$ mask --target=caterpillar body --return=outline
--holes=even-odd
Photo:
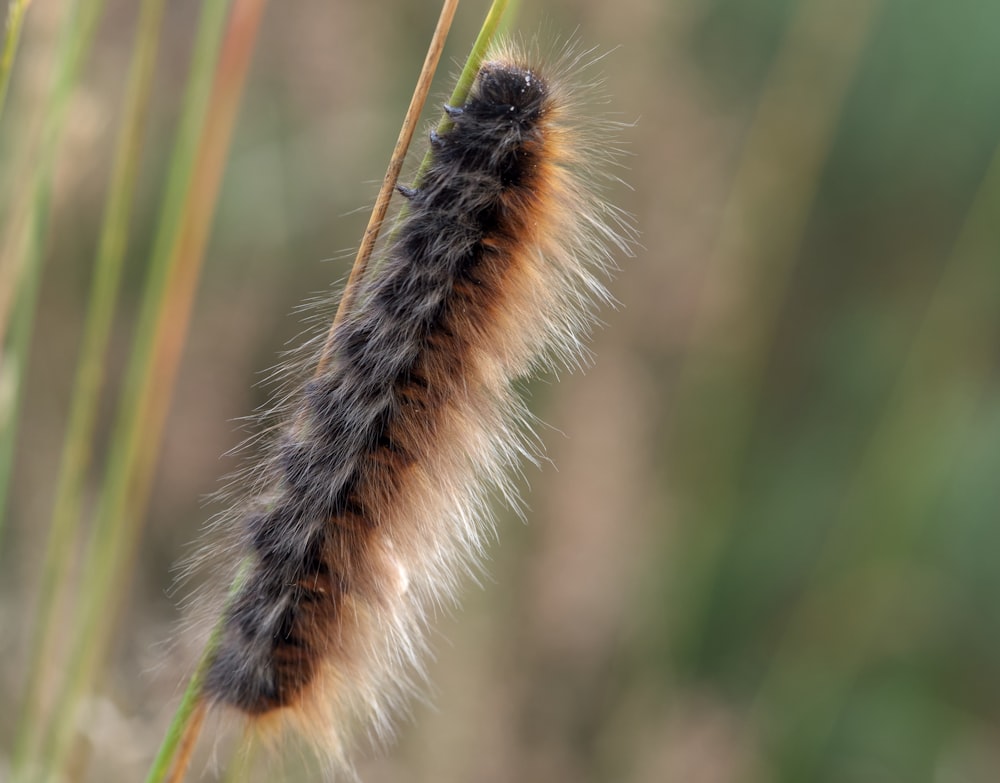
[[[523,456],[530,456],[529,415],[513,383],[541,366],[573,366],[579,362],[596,303],[608,297],[600,281],[616,248],[626,252],[632,235],[627,219],[599,198],[599,165],[615,155],[606,137],[612,123],[580,124],[567,89],[507,44],[489,54],[463,107],[449,107],[453,128],[431,138],[431,163],[417,189],[406,190],[408,213],[332,337],[330,362],[291,397],[287,420],[253,482],[254,492],[238,509],[241,544],[250,563],[224,614],[221,637],[203,683],[210,702],[228,705],[259,723],[292,723],[335,761],[342,761],[358,728],[381,738],[420,669],[427,615],[453,597],[459,576],[475,566],[493,527],[487,496],[498,493],[517,504],[509,476]],[[564,58],[563,71],[580,67],[580,55]]]

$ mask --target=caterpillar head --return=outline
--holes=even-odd
[[[498,118],[508,117],[511,121],[532,122],[537,120],[541,114],[548,95],[548,89],[545,82],[536,72],[510,63],[493,61],[485,63],[481,66],[477,79],[475,97],[470,108],[480,115]]]

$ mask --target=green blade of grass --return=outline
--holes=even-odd
[[[35,629],[28,658],[29,666],[15,744],[15,770],[22,769],[36,742],[42,710],[42,684],[52,664],[52,647],[58,622],[55,611],[58,595],[64,594],[79,527],[84,477],[91,460],[100,393],[105,370],[105,358],[119,288],[154,70],[165,0],[143,0],[129,75],[124,113],[100,237],[69,418],[55,493],[54,509],[44,556]]]
[[[184,340],[229,140],[263,5],[262,1],[237,3],[231,11],[229,31],[219,51],[229,3],[223,0],[203,4],[182,121],[171,163],[170,174],[119,413],[114,430],[107,471],[99,499],[95,529],[87,550],[81,601],[70,647],[69,665],[58,696],[55,719],[46,736],[44,757],[52,770],[63,767],[72,738],[79,702],[98,677],[120,609],[135,551],[166,414]]]
[[[146,779],[146,783],[163,783],[173,768],[183,762],[178,759],[180,748],[187,737],[189,742],[196,740],[196,733],[189,732],[189,728],[196,721],[200,724],[199,712],[205,708],[200,698],[202,683],[221,635],[221,623],[213,631],[212,635],[183,695],[162,743],[152,764]]]
[[[0,412],[0,542],[6,516],[7,496],[16,440],[18,419],[37,296],[42,273],[44,239],[48,218],[51,178],[66,119],[71,96],[77,82],[81,65],[91,45],[97,22],[103,12],[104,0],[86,0],[72,5],[63,23],[57,51],[58,57],[52,89],[47,100],[40,146],[25,201],[14,203],[13,213],[7,222],[0,262],[5,267],[3,277],[9,284],[9,290],[0,292],[0,346],[4,347],[0,378],[6,400],[0,400],[4,407]],[[18,311],[18,326],[8,343],[7,327],[13,308]]]
[[[2,117],[14,62],[19,44],[25,15],[31,0],[12,0],[8,8],[8,12],[2,52],[0,52],[0,117]]]
[[[32,264],[40,262],[27,253],[28,243],[27,239],[34,222],[44,226],[47,220],[47,184],[51,178],[67,116],[70,100],[78,79],[81,65],[92,43],[96,25],[104,9],[105,0],[80,0],[71,4],[63,21],[56,50],[57,60],[51,87],[46,100],[38,150],[30,168],[31,178],[24,199],[12,199],[13,209],[5,227],[3,249],[0,265],[5,290],[0,291],[0,345],[5,343],[13,296],[19,292],[21,283],[30,276]]]
[[[499,32],[508,7],[508,0],[494,0],[460,74],[449,100],[449,105],[460,106],[465,103],[486,53]],[[432,152],[428,149],[415,176],[415,184],[419,185],[430,163]],[[447,115],[443,113],[436,130],[440,134],[450,129],[454,123]]]
[[[189,746],[198,738],[195,723],[200,724],[199,712],[203,707],[200,697],[202,682],[220,640],[223,628],[223,621],[220,617],[210,635],[195,670],[188,683],[162,743],[153,761],[146,779],[146,783],[163,783],[172,770],[183,774],[183,769],[177,770],[179,751],[186,741]],[[248,569],[248,563],[243,563],[229,590],[227,602],[238,592]]]
[[[426,93],[420,94],[421,86],[419,82],[403,124],[398,141],[374,209],[363,237],[336,315],[331,324],[316,372],[321,372],[329,360],[334,333],[341,320],[354,305],[354,295],[360,282],[369,272],[368,265],[376,243],[412,134],[412,127],[422,108]],[[464,104],[487,51],[501,29],[509,0],[494,0],[447,103],[456,106]],[[419,187],[429,165],[432,153],[428,149],[414,177],[414,187]],[[404,204],[397,214],[389,234],[388,243],[392,242],[400,225],[408,212],[408,205]],[[442,134],[452,126],[452,120],[443,112],[435,131]],[[444,3],[441,19],[454,14],[454,8],[449,9],[449,3]],[[380,260],[376,258],[369,273],[376,274]],[[427,88],[436,65],[436,59],[428,77]],[[434,47],[433,42],[427,58],[431,58]],[[427,74],[427,61],[421,79]],[[419,99],[415,116],[412,110]]]
[[[0,353],[0,544],[2,544],[3,526],[9,483],[13,469],[13,462],[17,433],[17,424],[23,399],[24,377],[26,372],[43,265],[38,261],[26,264],[26,272],[20,283],[19,297],[14,308],[9,342]],[[39,182],[36,193],[39,208],[32,213],[30,225],[23,227],[22,250],[24,259],[41,259],[51,182]]]

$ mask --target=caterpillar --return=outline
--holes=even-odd
[[[515,386],[518,380],[541,368],[575,368],[584,358],[583,340],[594,322],[596,305],[609,299],[603,284],[615,251],[628,253],[634,233],[625,215],[601,199],[601,183],[617,154],[611,121],[583,121],[564,76],[585,67],[585,54],[564,53],[560,67],[540,68],[512,44],[491,48],[463,107],[446,107],[453,127],[430,137],[431,163],[415,189],[399,188],[408,201],[406,215],[332,335],[330,361],[288,398],[284,423],[250,482],[253,489],[232,513],[247,566],[224,611],[220,639],[205,676],[203,691],[210,703],[229,706],[262,727],[293,725],[333,761],[341,763],[359,731],[380,739],[389,735],[392,717],[420,678],[427,619],[436,607],[453,599],[461,576],[476,568],[494,527],[488,499],[495,493],[518,505],[511,477],[522,458],[532,458],[531,417]]]

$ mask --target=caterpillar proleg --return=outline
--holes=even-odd
[[[493,526],[487,498],[496,493],[517,504],[509,475],[533,450],[528,440],[530,416],[514,385],[538,368],[578,365],[597,304],[609,298],[602,284],[615,251],[627,252],[633,233],[626,217],[601,199],[601,179],[615,155],[613,122],[583,120],[565,79],[587,66],[586,55],[569,53],[553,68],[541,67],[510,43],[492,48],[463,107],[446,107],[454,126],[440,135],[431,133],[431,164],[415,189],[399,188],[408,201],[407,213],[332,335],[330,360],[288,400],[286,420],[233,517],[249,567],[225,611],[221,640],[206,674],[204,692],[211,702],[229,706],[259,723],[290,723],[307,735],[323,753],[340,762],[358,730],[382,737],[419,672],[428,615],[438,605],[452,601],[461,575],[475,568]]]

